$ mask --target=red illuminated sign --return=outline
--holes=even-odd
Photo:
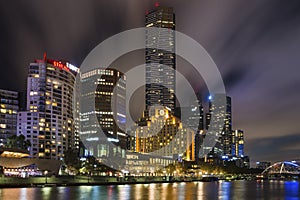
[[[59,69],[63,69],[67,71],[71,71],[70,70],[67,66],[62,63],[58,61],[53,61],[53,65],[56,67],[61,68]]]

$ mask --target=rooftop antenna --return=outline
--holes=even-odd
[[[47,57],[46,52],[44,52],[44,61],[46,61]]]

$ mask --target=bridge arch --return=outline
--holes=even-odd
[[[292,162],[286,161],[282,161],[284,162],[277,162],[265,169],[262,173],[263,175],[278,174],[291,174],[300,175],[300,168],[299,164]]]

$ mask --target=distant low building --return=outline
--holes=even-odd
[[[126,157],[125,170],[132,175],[136,175],[143,174],[147,173],[154,174],[168,165],[175,163],[175,159],[166,157],[159,156],[155,156],[147,154],[131,152],[127,152]]]
[[[183,125],[181,120],[171,114],[171,109],[160,106],[157,106],[144,115],[138,122],[136,126],[130,131],[128,139],[128,145],[127,149],[133,152],[127,155],[126,164],[126,168],[131,172],[154,172],[172,163],[186,161],[195,161],[195,144],[194,140],[195,136],[195,131]]]
[[[263,170],[269,167],[270,165],[271,167],[271,162],[261,161],[263,162],[256,162],[256,168],[258,169],[262,169]]]
[[[0,166],[2,166],[4,175],[11,176],[18,176],[23,177],[32,175],[32,176],[44,174],[47,170],[47,173],[57,175],[59,172],[60,168],[62,164],[62,161],[58,160],[43,159],[33,158],[29,158],[29,152],[25,150],[16,149],[8,148],[0,148]]]

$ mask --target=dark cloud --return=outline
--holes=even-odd
[[[294,134],[287,135],[283,135],[279,137],[272,137],[255,139],[251,139],[247,141],[246,151],[247,149],[249,153],[250,151],[250,157],[252,154],[252,158],[251,162],[253,163],[257,161],[281,161],[285,160],[289,161],[297,159],[299,159],[300,145],[300,136],[299,132]]]
[[[160,4],[164,6],[173,6],[176,13],[176,29],[190,36],[203,45],[216,63],[224,79],[228,94],[232,96],[234,127],[245,130],[246,145],[249,141],[247,151],[254,158],[269,158],[276,161],[276,154],[260,145],[260,153],[251,141],[260,141],[260,138],[270,138],[270,142],[266,144],[276,152],[282,150],[275,143],[279,137],[298,138],[297,134],[287,136],[299,131],[300,100],[299,85],[300,20],[300,2],[296,0],[285,2],[280,0],[250,1],[231,0],[222,2],[215,0],[210,1],[200,0],[183,1],[177,0],[160,0]],[[44,50],[48,52],[48,57],[68,60],[79,66],[87,54],[98,44],[110,36],[128,29],[143,26],[145,12],[153,8],[154,0],[145,0],[81,1],[37,1],[0,1],[0,65],[1,69],[0,78],[0,88],[16,90],[24,92],[26,88],[26,76],[28,64],[36,58],[42,58]],[[200,75],[194,73],[188,64],[178,59],[178,70],[190,80],[195,90],[204,92],[203,99],[207,94],[206,89]],[[120,63],[127,69],[133,59],[121,59]],[[294,144],[292,140],[286,140],[286,144]],[[289,154],[295,149],[283,151]]]
[[[230,73],[227,73],[223,78],[224,83],[226,83],[225,88],[229,91],[234,87],[237,85],[238,85],[245,80],[247,75],[247,71],[244,70],[244,67],[248,65],[247,63],[243,63],[241,64],[237,63],[236,66],[232,66],[232,70],[231,68]]]

